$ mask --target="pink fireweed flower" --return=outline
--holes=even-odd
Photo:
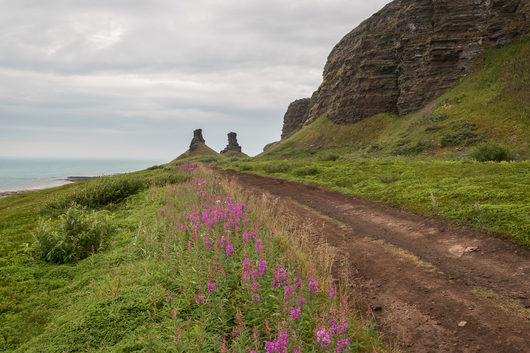
[[[243,242],[247,243],[249,239],[249,237],[248,233],[244,232],[242,235],[242,238]]]
[[[195,301],[197,305],[202,304],[206,303],[205,302],[205,296],[203,295],[199,295],[198,298],[197,297]]]
[[[294,294],[293,287],[294,286],[289,286],[285,285],[284,288],[284,296],[287,297],[288,297]]]
[[[294,286],[298,288],[301,288],[302,284],[301,280],[295,277],[294,282]]]
[[[242,274],[243,278],[248,279],[249,277],[249,275],[252,269],[251,267],[250,260],[249,258],[245,258],[243,261],[242,266]]]
[[[262,248],[262,241],[261,239],[257,239],[255,245],[256,250],[258,255],[261,254]]]
[[[160,211],[160,216],[165,216],[165,211],[166,210],[162,209]]]
[[[303,307],[305,304],[305,298],[303,297],[299,297],[297,300],[298,305],[301,307]]]
[[[300,307],[296,307],[296,308],[291,307],[290,311],[292,319],[293,320],[295,320],[299,318],[301,314],[301,309]]]
[[[263,277],[267,268],[267,261],[265,260],[258,262],[259,268],[259,273],[261,277]]]
[[[316,334],[317,338],[317,342],[323,347],[331,342],[330,339],[329,333],[327,333],[325,327],[323,327],[319,330],[318,330]]]
[[[252,302],[255,302],[260,301],[260,297],[259,294],[253,294],[252,297]]]
[[[284,284],[285,284],[287,276],[287,272],[284,268],[280,268],[277,273],[276,276],[273,281],[273,286],[275,287],[279,287]]]
[[[215,284],[215,283],[208,282],[207,287],[207,289],[209,293],[213,291],[214,290],[216,285]]]
[[[266,341],[265,344],[265,349],[266,353],[282,353],[287,352],[287,349],[289,344],[288,340],[289,336],[288,332],[284,331],[281,331],[276,339],[275,338],[272,342]]]
[[[330,299],[333,299],[334,295],[335,297],[336,292],[337,291],[333,288],[331,288],[328,290]]]
[[[173,300],[172,296],[168,294],[166,298],[166,302],[168,302],[168,303],[172,301]]]
[[[335,335],[340,335],[346,332],[348,328],[348,323],[346,322],[339,322],[337,326],[337,320],[331,319],[333,320],[329,320],[330,331],[333,337]]]
[[[220,269],[220,272],[219,270],[221,277],[226,277],[226,274],[224,269]]]
[[[233,244],[227,244],[226,247],[226,256],[229,257],[231,256],[234,250]]]
[[[310,295],[312,291],[317,292],[318,290],[318,281],[314,281],[312,277],[308,277],[307,279],[309,283],[308,282],[309,291]]]
[[[350,340],[348,339],[344,339],[342,340],[338,340],[337,343],[337,353],[341,353],[346,351],[350,349]],[[343,346],[346,346],[344,349]]]

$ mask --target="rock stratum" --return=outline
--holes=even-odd
[[[403,115],[419,109],[438,97],[455,84],[476,63],[478,55],[488,48],[505,46],[514,38],[530,32],[530,0],[394,0],[345,36],[333,49],[328,57],[324,70],[322,83],[312,97],[292,102],[285,116],[282,134],[282,140],[298,129],[325,115],[334,122],[340,124],[350,124],[377,114],[385,112]]]

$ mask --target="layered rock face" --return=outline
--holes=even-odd
[[[420,108],[441,95],[461,78],[474,63],[478,55],[486,48],[504,46],[515,37],[530,32],[530,2],[526,0],[395,0],[344,37],[330,53],[324,71],[322,84],[309,100],[292,102],[285,116],[282,138],[298,128],[303,124],[307,124],[324,115],[339,124],[350,124],[382,112],[390,112],[403,115]],[[308,106],[308,113],[303,115]]]
[[[311,100],[310,98],[303,98],[305,99],[300,99],[293,102],[289,104],[287,111],[284,116],[283,126],[281,138],[283,139],[287,137],[292,133],[297,130],[301,128],[303,124],[307,119]]]
[[[205,141],[202,135],[202,129],[198,129],[194,130],[194,135],[192,141],[191,141],[189,150],[190,152],[194,152],[198,147],[201,144],[205,144]]]
[[[240,145],[238,144],[237,139],[237,135],[235,132],[231,132],[227,134],[228,136],[228,145],[225,147],[226,148],[219,153],[223,154],[231,151],[236,152],[241,152],[242,150]]]

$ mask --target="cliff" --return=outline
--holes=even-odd
[[[383,112],[403,115],[421,108],[442,94],[468,72],[484,49],[492,47],[503,47],[516,37],[530,32],[530,2],[526,0],[395,0],[350,32],[334,47],[327,60],[324,70],[322,83],[305,106],[295,101],[290,105],[285,117],[282,138],[296,130],[303,124],[308,124],[324,115],[336,123],[349,124]]]
[[[309,98],[303,98],[305,99],[300,99],[293,102],[289,104],[287,111],[284,116],[283,126],[281,138],[284,139],[294,132],[301,128],[304,122],[306,121],[309,110],[311,99]]]

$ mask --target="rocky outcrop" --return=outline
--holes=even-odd
[[[234,152],[241,152],[242,150],[240,145],[238,144],[237,139],[237,135],[235,132],[232,132],[228,133],[228,145],[225,147],[226,148],[219,153],[223,154],[231,151]]]
[[[304,122],[308,119],[308,115],[311,98],[303,98],[305,99],[300,99],[293,102],[289,104],[287,111],[284,116],[283,126],[281,138],[284,139],[294,132],[301,128]]]
[[[270,143],[264,146],[263,148],[263,152],[267,151],[268,150],[278,143],[280,141],[276,141],[271,143]]]
[[[191,140],[189,151],[192,153],[197,150],[200,146],[201,144],[205,144],[205,141],[202,135],[202,129],[198,129],[194,130],[194,135],[192,141]]]
[[[478,55],[486,48],[504,46],[517,36],[529,33],[530,19],[530,2],[526,0],[395,0],[386,6],[344,37],[331,52],[326,63],[321,85],[311,98],[309,103],[291,104],[285,116],[282,138],[298,128],[300,123],[307,124],[324,115],[336,123],[349,124],[382,112],[390,112],[403,115],[420,108],[441,95],[461,78],[476,61]],[[307,104],[310,110],[304,115]]]

